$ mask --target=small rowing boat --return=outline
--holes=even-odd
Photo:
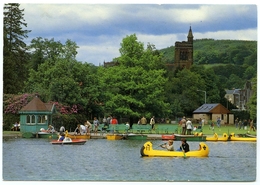
[[[174,140],[175,139],[175,135],[173,134],[171,135],[162,135],[162,140]]]
[[[199,150],[190,151],[185,153],[181,151],[176,151],[158,150],[154,150],[153,148],[153,144],[149,141],[142,146],[140,152],[142,156],[153,157],[208,157],[209,152],[209,148],[208,147],[204,142],[200,142],[199,146]]]
[[[85,144],[87,140],[81,139],[72,139],[68,137],[64,137],[66,138],[62,141],[56,140],[51,141],[50,143],[54,145],[83,145]]]

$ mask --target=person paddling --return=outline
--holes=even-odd
[[[174,151],[173,142],[173,140],[169,140],[168,143],[167,143],[160,145],[162,148],[165,148],[169,151]]]
[[[189,144],[187,143],[185,138],[182,138],[181,141],[182,142],[180,148],[179,147],[178,151],[182,151],[186,153],[186,152],[190,151],[189,148]]]

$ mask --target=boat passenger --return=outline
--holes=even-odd
[[[174,151],[173,142],[173,140],[169,140],[168,143],[167,143],[160,145],[161,147],[167,149],[169,151]]]
[[[51,125],[49,125],[47,131],[46,129],[47,132],[54,133],[55,131],[54,127]]]
[[[78,124],[74,132],[74,134],[78,134],[83,135],[85,132],[86,134],[86,127],[83,125]]]
[[[90,134],[90,132],[92,128],[92,124],[87,120],[84,124],[85,124],[85,127],[88,134]]]
[[[182,138],[181,141],[182,142],[180,148],[176,151],[182,151],[186,153],[186,152],[190,151],[189,148],[189,144],[187,143],[185,138]]]
[[[65,139],[65,135],[66,134],[62,133],[61,134],[59,137],[58,141],[63,141]]]
[[[60,128],[60,134],[61,134],[66,131],[64,126],[62,125]]]

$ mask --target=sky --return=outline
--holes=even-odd
[[[20,2],[20,9],[24,9],[24,18],[27,25],[26,29],[32,31],[28,34],[28,38],[24,40],[29,45],[31,40],[38,37],[59,41],[64,44],[68,39],[74,42],[79,46],[76,58],[78,61],[91,63],[97,66],[101,65],[105,62],[111,61],[115,58],[120,56],[119,50],[122,39],[129,35],[136,34],[138,41],[142,42],[146,48],[148,43],[154,44],[157,49],[163,49],[174,45],[176,41],[186,41],[190,26],[192,28],[194,39],[211,38],[217,40],[227,39],[236,40],[257,40],[257,3],[253,3],[245,4],[191,4],[187,3],[181,4],[158,3],[160,1],[149,4],[145,3],[124,4],[108,3],[97,3],[100,1],[86,3],[87,1],[73,3],[69,2],[63,3],[26,3]]]

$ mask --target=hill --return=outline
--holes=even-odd
[[[242,65],[246,64],[247,65],[256,65],[257,57],[257,41],[253,41],[231,40],[224,40],[204,39],[197,39],[199,40],[194,40],[193,45],[193,50],[194,64],[233,64]],[[163,55],[163,61],[167,63],[174,63],[174,54],[175,46],[171,46],[166,48],[159,50]]]

